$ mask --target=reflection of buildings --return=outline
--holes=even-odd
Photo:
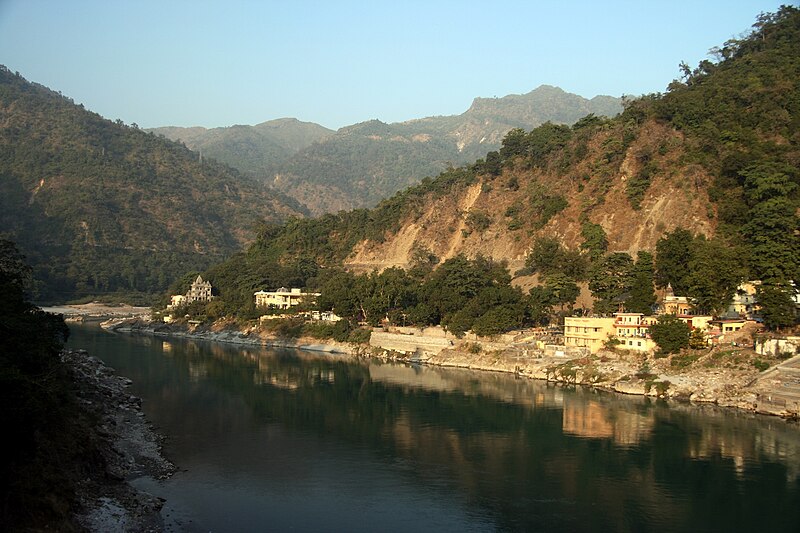
[[[439,392],[456,392],[468,396],[482,396],[507,403],[530,407],[557,407],[563,403],[563,392],[560,387],[543,385],[532,380],[519,380],[507,375],[475,373],[464,369],[431,368],[427,367],[416,368],[403,365],[370,363],[369,368],[370,379],[375,382]]]
[[[649,436],[654,425],[654,417],[624,410],[617,406],[610,408],[605,404],[592,400],[575,399],[564,403],[562,418],[562,430],[567,433],[582,437],[597,438],[611,438],[617,445],[628,446],[636,445],[640,440]]]
[[[569,402],[564,405],[562,420],[562,428],[564,432],[584,437],[601,438],[608,438],[613,436],[613,425],[607,420],[606,411],[600,404],[592,401],[585,402],[587,403],[575,404]]]
[[[316,366],[303,370],[302,366],[280,364],[276,358],[265,356],[255,358],[257,368],[253,375],[253,382],[257,385],[268,385],[287,390],[296,390],[300,388],[310,388],[323,383],[330,384],[335,383],[335,371],[329,368]]]

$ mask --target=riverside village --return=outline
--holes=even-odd
[[[525,329],[483,337],[468,331],[457,335],[440,326],[419,328],[391,325],[387,315],[375,328],[362,321],[360,338],[314,338],[314,327],[330,328],[343,319],[329,309],[321,309],[316,303],[321,294],[291,287],[255,291],[252,296],[255,309],[260,312],[257,320],[243,323],[226,317],[213,320],[185,313],[190,304],[205,306],[216,298],[211,283],[198,275],[185,294],[172,295],[166,308],[154,313],[151,320],[113,318],[105,325],[110,329],[256,345],[290,347],[424,364],[513,373],[518,376],[593,387],[619,392],[725,406],[793,418],[800,414],[800,337],[765,333],[756,296],[758,280],[739,284],[726,311],[719,316],[695,314],[692,299],[673,292],[671,284],[661,293],[650,314],[626,312],[623,304],[609,316],[565,316],[561,325]],[[688,340],[680,350],[664,354],[651,331],[667,318],[685,326]],[[800,296],[794,295],[795,312],[800,314]]]

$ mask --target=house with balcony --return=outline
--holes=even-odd
[[[654,350],[656,346],[655,342],[650,338],[649,327],[656,322],[657,318],[650,316],[646,316],[641,313],[629,313],[622,312],[614,314],[613,333],[614,337],[619,341],[619,348],[636,351],[647,352]]]

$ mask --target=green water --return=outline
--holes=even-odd
[[[75,327],[69,345],[86,349],[134,381],[132,392],[142,397],[146,415],[166,438],[165,453],[182,470],[168,480],[138,479],[135,484],[167,500],[162,514],[170,531],[800,531],[800,427],[782,420],[709,407],[672,404],[581,389],[569,389],[505,375],[367,362],[296,351],[258,349],[173,339],[110,334],[96,328]]]

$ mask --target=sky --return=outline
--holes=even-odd
[[[545,83],[588,98],[598,95],[618,96],[663,92],[670,81],[678,77],[681,60],[694,67],[713,48],[748,31],[760,12],[773,12],[789,0],[638,0],[460,1],[414,0],[330,1],[79,0],[0,0],[0,64],[71,98],[107,118],[146,128],[171,125],[214,127],[256,123],[291,116],[335,129],[374,118],[390,123],[428,116],[460,114],[467,110],[474,98],[526,93]]]

